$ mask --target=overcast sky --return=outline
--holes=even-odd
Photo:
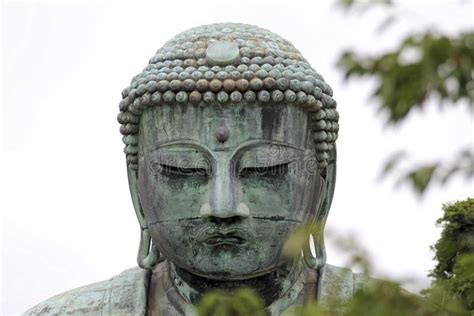
[[[341,118],[338,145],[338,176],[335,196],[327,227],[337,234],[351,233],[369,250],[374,266],[373,276],[403,280],[405,288],[415,291],[430,285],[426,273],[434,267],[429,247],[439,238],[439,230],[435,228],[435,220],[441,216],[441,203],[465,198],[473,193],[473,183],[455,178],[444,188],[432,187],[423,199],[417,199],[408,188],[393,189],[393,181],[377,181],[383,159],[395,150],[406,149],[418,160],[449,159],[459,147],[473,144],[472,116],[465,106],[442,111],[436,105],[421,113],[417,112],[399,128],[384,128],[382,115],[375,114],[376,102],[368,98],[374,86],[369,80],[345,83],[334,64],[343,48],[353,48],[361,52],[379,52],[395,46],[404,34],[429,28],[451,34],[473,28],[472,1],[404,1],[396,11],[397,23],[382,34],[374,30],[387,14],[383,9],[377,9],[365,14],[344,14],[331,3],[320,1],[164,1],[123,3],[114,1],[67,4],[57,3],[4,3],[2,10],[2,35],[1,190],[0,207],[2,214],[2,315],[14,315],[53,295],[82,285],[109,278],[135,265],[139,238],[139,228],[129,196],[122,142],[116,117],[122,89],[145,67],[150,57],[172,36],[193,26],[217,22],[243,22],[267,28],[291,41],[333,88]],[[345,265],[345,258],[332,245],[327,248],[329,264]]]

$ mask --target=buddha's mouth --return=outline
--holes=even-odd
[[[203,243],[208,246],[229,245],[243,245],[247,244],[248,240],[249,234],[248,230],[240,228],[221,229],[215,228],[208,228],[201,231],[197,234],[197,241]]]
[[[217,235],[212,235],[203,241],[206,245],[210,246],[225,245],[243,245],[247,243],[246,239],[240,236],[231,234],[215,234]]]

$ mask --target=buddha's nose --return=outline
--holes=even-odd
[[[239,217],[249,217],[249,210],[248,206],[244,203],[239,203],[234,212],[231,208],[219,209],[213,208],[210,203],[206,203],[202,204],[200,211],[200,215],[205,218],[208,217],[224,218]]]
[[[210,187],[209,201],[208,201],[201,205],[200,214],[203,217],[230,218],[231,217],[249,217],[249,209],[247,205],[239,200],[235,183],[232,178],[232,174],[227,164],[222,163],[218,163],[216,167]]]

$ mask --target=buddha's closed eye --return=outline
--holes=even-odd
[[[261,166],[245,167],[240,169],[238,173],[240,177],[250,177],[259,176],[274,177],[286,175],[286,174],[288,170],[288,162],[285,163],[268,166]]]
[[[168,165],[164,164],[160,164],[161,173],[167,176],[207,176],[209,172],[206,168],[194,167],[184,167]]]

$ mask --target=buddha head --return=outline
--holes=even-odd
[[[200,26],[181,33],[166,43],[151,59],[148,65],[123,92],[118,118],[125,148],[128,175],[133,204],[141,227],[141,239],[138,257],[139,266],[150,269],[164,257],[177,267],[195,275],[217,280],[239,280],[257,277],[294,262],[294,258],[285,257],[282,250],[288,236],[298,225],[309,221],[320,223],[318,232],[313,234],[314,252],[310,251],[310,237],[300,259],[308,265],[317,268],[325,264],[323,229],[329,210],[334,190],[336,153],[335,142],[338,130],[338,116],[331,89],[291,43],[277,35],[256,26],[228,23]]]

